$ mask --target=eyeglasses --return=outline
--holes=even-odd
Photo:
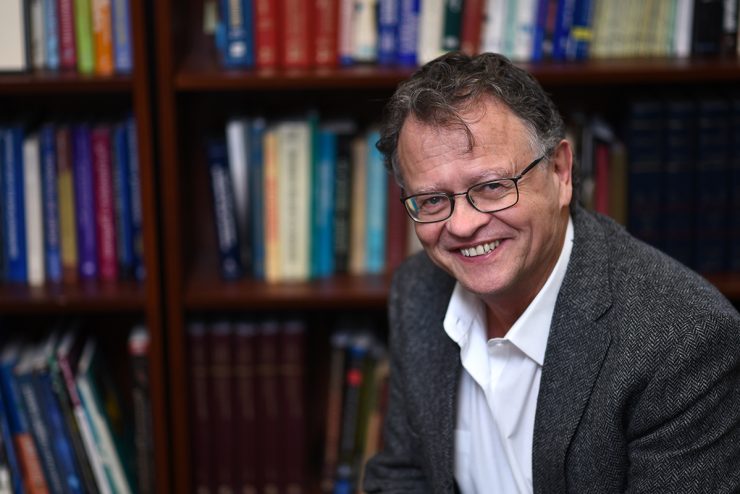
[[[412,220],[418,223],[431,223],[443,221],[451,217],[455,203],[455,197],[465,195],[472,207],[483,213],[493,213],[515,206],[519,200],[518,181],[527,173],[543,160],[545,156],[541,156],[532,162],[515,177],[498,179],[473,185],[465,191],[457,193],[434,192],[417,194],[400,198]]]

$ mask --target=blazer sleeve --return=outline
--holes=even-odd
[[[654,493],[693,492],[731,493],[740,492],[740,315],[724,312],[695,323],[695,330],[684,336],[658,369],[637,402],[634,417],[642,417],[638,422],[630,424],[628,431],[628,452],[630,465],[627,492],[650,492]]]

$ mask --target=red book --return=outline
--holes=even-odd
[[[333,67],[337,65],[338,61],[337,42],[338,44],[338,20],[339,0],[315,0],[314,19],[315,17],[315,37],[314,64],[318,67]]]
[[[387,270],[391,273],[405,259],[408,249],[408,236],[409,220],[404,207],[400,200],[401,194],[401,188],[391,176],[388,181],[389,191],[388,189],[387,224],[386,258]]]
[[[594,210],[605,215],[609,215],[609,162],[610,158],[609,153],[609,145],[605,143],[601,142],[596,145],[595,155],[594,178],[594,193],[593,202]]]
[[[60,66],[61,70],[76,70],[77,66],[77,56],[75,32],[74,0],[56,0],[59,26],[59,44]]]
[[[95,195],[95,203],[97,207],[95,214],[96,222],[97,254],[99,269],[99,276],[102,281],[116,281],[118,277],[118,270],[116,236],[115,219],[115,205],[113,188],[111,130],[107,125],[96,125],[93,129],[91,135],[92,142],[93,176]]]
[[[234,446],[237,439],[234,433],[233,402],[234,395],[233,386],[233,353],[232,326],[229,321],[222,320],[210,324],[208,332],[209,363],[208,370],[208,386],[210,390],[210,418],[212,443],[211,452],[213,458],[214,492],[221,494],[233,493],[233,487],[235,483],[235,463]]]
[[[249,321],[240,321],[235,323],[234,332],[234,368],[235,388],[234,411],[234,435],[239,438],[235,447],[236,473],[236,479],[235,493],[258,493],[257,472],[257,463],[258,453],[257,437],[258,431],[256,409],[257,398],[256,389],[256,351],[257,323]]]
[[[261,492],[282,492],[280,431],[282,424],[281,420],[279,375],[278,371],[279,361],[279,321],[272,319],[267,319],[260,324],[258,340],[257,361],[257,414],[259,426],[259,432],[257,443],[260,452],[259,465]]]
[[[311,34],[311,0],[282,0],[281,33],[283,41],[283,47],[281,61],[281,65],[286,68],[309,68],[313,61],[313,40]]]
[[[210,494],[214,492],[211,487],[213,462],[211,451],[211,436],[210,401],[208,385],[208,357],[206,324],[201,321],[191,321],[187,323],[188,361],[188,376],[189,386],[188,393],[190,413],[190,429],[192,436],[190,441],[191,453],[193,492],[200,494]]]
[[[274,68],[278,66],[280,49],[279,42],[279,2],[272,0],[254,0],[254,7],[255,47],[256,53],[256,68]]]
[[[280,364],[280,371],[283,418],[281,430],[283,437],[281,443],[285,447],[282,452],[285,487],[285,492],[292,494],[301,494],[306,491],[305,466],[306,449],[305,445],[304,350],[305,324],[302,320],[292,320],[284,323],[280,338],[281,347]]]
[[[473,55],[478,53],[480,49],[481,36],[481,32],[484,16],[484,10],[485,0],[466,0],[463,6],[461,33],[461,51],[469,55]]]

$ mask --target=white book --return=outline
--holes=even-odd
[[[352,32],[354,13],[354,4],[355,0],[337,0],[339,5],[338,46],[337,44],[339,59],[341,64],[350,64],[353,60]]]
[[[277,193],[279,207],[278,228],[278,241],[280,248],[280,278],[284,281],[301,281],[310,278],[311,212],[312,147],[311,136],[311,126],[308,120],[292,120],[280,123],[277,128]]]
[[[28,69],[28,63],[27,38],[26,30],[27,26],[24,13],[24,0],[2,0],[0,3],[0,72],[11,71],[23,71]]]
[[[694,0],[678,0],[676,11],[676,17],[674,27],[674,53],[676,57],[689,57],[691,53],[691,45],[694,7]]]
[[[506,14],[507,0],[486,0],[484,19],[482,29],[482,52],[502,53],[504,49],[504,42]]]
[[[520,61],[529,61],[532,57],[537,10],[537,0],[519,0],[513,5],[516,9],[515,18],[515,30],[513,38],[514,42],[510,56],[513,60]]]
[[[248,266],[250,261],[249,220],[250,215],[249,206],[249,188],[248,165],[249,150],[248,146],[249,118],[236,118],[228,121],[226,125],[227,149],[229,169],[232,184],[237,224],[237,234],[239,242],[242,266]]]
[[[442,44],[444,32],[444,11],[445,9],[444,0],[424,0],[421,4],[419,18],[419,27],[417,43],[418,64],[422,65],[434,59],[443,54]]]
[[[361,135],[353,139],[352,146],[351,200],[350,215],[350,242],[348,266],[350,274],[361,275],[367,272],[366,250],[367,220],[367,212],[366,208],[367,200],[367,140]]]
[[[374,62],[377,60],[378,48],[377,7],[377,0],[355,0],[355,12],[353,20],[354,25],[352,30],[353,44],[352,42],[354,60],[358,62]]]
[[[31,29],[30,36],[30,43],[31,47],[30,51],[33,69],[43,69],[46,65],[46,47],[44,29],[45,29],[43,3],[43,0],[29,0],[30,18]]]
[[[40,145],[38,134],[32,133],[25,138],[23,143],[24,199],[26,222],[26,246],[28,273],[28,283],[32,286],[40,286],[44,284],[45,278],[44,253],[43,206],[41,183]]]

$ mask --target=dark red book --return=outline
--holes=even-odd
[[[469,55],[473,55],[478,53],[480,49],[481,39],[481,33],[484,16],[484,12],[485,0],[465,0],[463,7],[461,33],[461,41],[460,50]]]
[[[208,333],[209,363],[208,371],[210,394],[211,437],[212,437],[211,451],[214,463],[213,468],[215,487],[215,492],[219,494],[233,494],[233,487],[235,483],[235,447],[236,441],[244,440],[235,436],[235,422],[233,412],[234,389],[233,368],[233,332],[231,323],[226,320],[220,320],[210,324]]]
[[[235,464],[236,470],[235,479],[236,483],[235,488],[236,493],[258,493],[257,462],[259,453],[257,444],[258,430],[257,418],[256,365],[257,324],[252,321],[242,320],[234,323],[234,366],[233,370],[235,391],[234,402],[234,436],[240,439],[235,444]]]
[[[260,492],[281,493],[282,489],[280,437],[281,422],[280,399],[280,379],[278,371],[279,361],[279,322],[273,318],[261,322],[259,329],[257,359],[257,389],[258,393],[257,408],[257,414],[259,429],[257,444],[260,452],[258,472],[260,473],[259,482],[262,488]]]
[[[97,245],[97,254],[99,270],[99,276],[102,281],[116,281],[118,277],[118,267],[115,216],[115,206],[112,171],[112,154],[111,131],[109,126],[101,124],[95,126],[91,131],[93,171],[95,202],[97,208],[95,212]]]
[[[57,4],[60,68],[63,70],[77,70],[77,53],[75,31],[74,0],[56,0]]]
[[[211,453],[211,438],[210,395],[208,387],[209,375],[209,362],[206,325],[203,321],[195,320],[187,323],[189,399],[190,411],[190,430],[192,434],[190,443],[191,453],[193,491],[197,494],[215,494],[212,488],[213,468],[214,459]]]
[[[401,188],[393,178],[389,178],[388,183],[387,229],[386,254],[387,269],[390,273],[405,259],[408,249],[408,231],[410,218],[408,216],[403,205],[400,200],[401,194]]]
[[[280,381],[283,416],[281,429],[283,436],[281,443],[284,447],[282,455],[285,486],[285,493],[290,494],[301,494],[306,492],[305,465],[306,450],[305,445],[305,388],[304,383],[305,323],[301,320],[296,319],[284,322],[280,337]]]
[[[279,4],[281,3],[274,0],[254,0],[254,15],[256,62],[256,68],[273,68],[277,67],[280,59],[279,32],[280,17],[279,16]]]
[[[315,30],[315,39],[314,62],[315,66],[320,67],[335,67],[338,63],[338,54],[337,50],[338,36],[338,22],[339,0],[315,0],[314,8]]]
[[[281,25],[280,34],[282,38],[281,65],[285,68],[309,68],[312,64],[314,57],[313,53],[314,49],[313,39],[311,35],[313,26],[311,22],[312,6],[310,0],[281,0]]]

